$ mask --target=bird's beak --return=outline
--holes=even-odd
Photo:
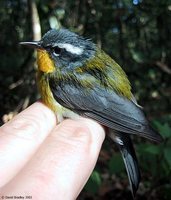
[[[41,46],[39,41],[35,41],[31,42],[21,42],[18,44],[23,45],[33,48],[40,49],[42,50],[43,49],[42,46]]]

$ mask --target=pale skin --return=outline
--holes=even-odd
[[[3,125],[0,129],[0,200],[2,196],[32,196],[32,199],[41,200],[45,199],[47,200],[54,199],[69,200],[76,199],[92,172],[95,165],[105,136],[104,128],[94,121],[89,119],[82,118],[75,120],[64,120],[61,124],[57,125],[56,116],[50,109],[40,102],[36,102],[24,111],[19,114],[9,122]]]

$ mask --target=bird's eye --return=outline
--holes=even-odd
[[[59,56],[62,50],[62,49],[58,47],[54,47],[53,52],[53,53],[55,56]]]

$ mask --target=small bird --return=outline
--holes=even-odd
[[[102,125],[108,128],[107,134],[117,145],[122,155],[128,176],[131,189],[132,195],[135,196],[141,178],[135,151],[131,140],[130,135],[135,134],[157,142],[161,142],[162,138],[149,124],[145,116],[141,107],[137,103],[131,91],[131,85],[125,73],[119,65],[108,55],[89,39],[83,37],[66,29],[51,29],[44,35],[40,41],[26,42],[21,42],[20,44],[29,46],[37,49],[37,61],[38,67],[37,80],[38,86],[43,102],[56,113],[58,121],[59,123],[65,118],[71,118],[73,119],[81,116],[93,119]]]

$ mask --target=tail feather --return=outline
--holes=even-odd
[[[115,137],[113,132],[110,136],[117,144],[117,145],[119,148],[123,158],[126,169],[128,176],[131,189],[131,190],[133,197],[135,196],[136,192],[138,190],[140,179],[141,181],[140,169],[139,171],[138,163],[135,152],[130,136],[126,134],[123,135],[122,133],[117,133],[117,137],[115,134]]]

